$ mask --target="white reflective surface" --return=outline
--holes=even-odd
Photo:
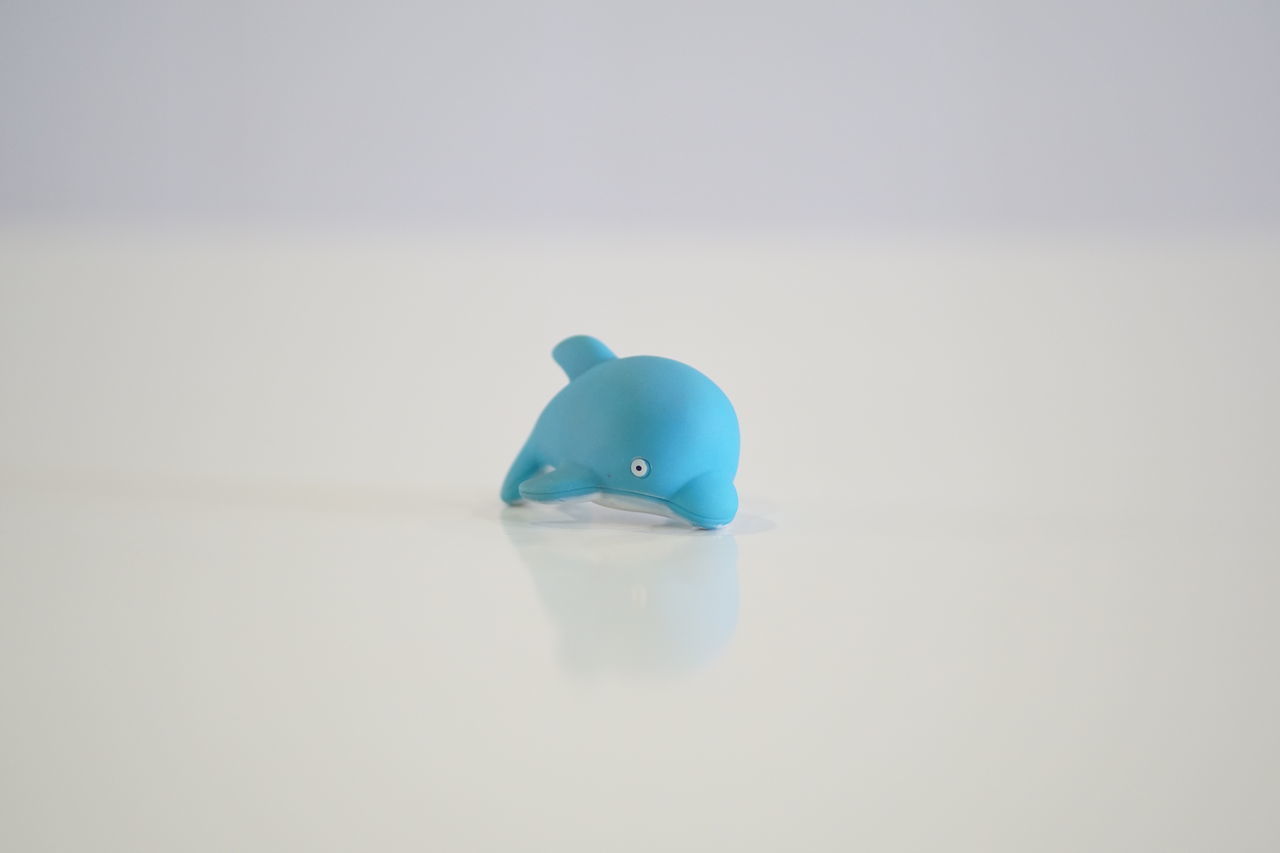
[[[0,850],[1274,850],[1280,841],[1280,693],[1276,683],[1280,554],[1275,243],[951,247],[425,244],[341,246],[237,240],[151,243],[10,235],[0,263]],[[621,354],[651,352],[685,359],[716,379],[736,403],[743,427],[742,514],[727,530],[696,533],[670,520],[587,505],[502,508],[498,482],[541,406],[562,383],[548,351],[565,334],[593,332]]]

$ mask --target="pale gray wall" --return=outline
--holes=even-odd
[[[0,0],[0,220],[363,223],[525,226],[865,226],[916,227],[1273,225],[1280,222],[1280,4],[1276,0],[1201,2],[796,2],[569,2],[347,3]]]

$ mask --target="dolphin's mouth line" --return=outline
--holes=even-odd
[[[600,492],[632,496],[663,503],[671,503],[668,499],[663,498],[650,494],[637,491],[601,486],[595,489]]]
[[[717,519],[713,519],[692,511],[670,499],[636,491],[602,486],[596,490],[600,494],[615,494],[623,496],[637,498],[663,506],[679,517],[700,527],[711,528],[720,527],[728,522]]]
[[[620,489],[598,485],[571,488],[543,495],[533,494],[528,495],[531,499],[540,500],[553,500],[577,497],[588,498],[593,495],[603,493],[629,496],[660,503],[670,504],[670,500],[650,494],[631,490]]]
[[[600,494],[617,495],[641,500],[655,504],[667,509],[670,514],[685,520],[698,527],[710,529],[721,527],[728,523],[729,519],[722,520],[708,517],[690,510],[672,500],[646,493],[600,485],[589,487],[578,487],[551,494],[526,494],[527,499],[544,502],[556,502],[577,500],[590,501]]]

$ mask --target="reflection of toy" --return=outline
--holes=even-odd
[[[503,501],[516,504],[521,498],[536,501],[592,500],[608,506],[680,517],[697,527],[716,528],[731,522],[739,504],[733,483],[739,456],[738,420],[729,400],[709,378],[681,362],[650,356],[618,358],[601,342],[591,337],[576,336],[562,341],[552,353],[571,381],[548,404],[507,475],[501,494]]]
[[[578,503],[563,513],[531,508],[505,511],[501,525],[530,572],[539,596],[556,629],[559,661],[570,673],[583,678],[667,676],[696,671],[710,664],[728,645],[736,627],[739,605],[736,541],[726,533],[700,535],[669,525],[642,526],[640,518],[623,516]]]

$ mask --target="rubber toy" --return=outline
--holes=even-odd
[[[726,395],[705,375],[681,362],[654,356],[616,357],[601,341],[587,336],[573,336],[559,343],[551,353],[570,381],[547,405],[506,476],[500,495],[505,502],[589,500],[607,506],[680,518],[699,528],[718,528],[731,522],[737,512],[738,498],[733,482],[738,466],[740,438],[736,414]]]

